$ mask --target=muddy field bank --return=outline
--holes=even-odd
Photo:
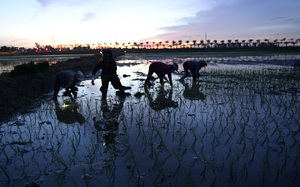
[[[100,56],[98,54],[93,56],[82,57],[75,59],[70,59],[66,61],[58,63],[54,65],[50,65],[44,72],[38,72],[30,76],[17,76],[13,77],[9,75],[11,73],[1,74],[0,79],[0,116],[0,120],[2,121],[8,118],[15,113],[19,111],[19,112],[26,111],[28,107],[37,98],[41,96],[46,93],[52,92],[56,73],[62,70],[70,69],[73,70],[81,70],[85,74],[90,71],[91,71],[95,63],[99,60]]]

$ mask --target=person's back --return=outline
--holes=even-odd
[[[172,73],[173,70],[171,66],[167,64],[160,62],[154,62],[150,65],[149,69],[150,67],[158,76],[159,77],[166,76],[164,75],[168,74]]]
[[[185,61],[188,63],[189,69],[192,69],[196,71],[194,72],[197,72],[203,67],[207,66],[207,63],[204,61]]]
[[[67,88],[71,87],[72,83],[73,83],[74,79],[76,73],[74,71],[70,70],[62,70],[64,71],[60,71],[57,75],[57,79],[59,80],[60,86],[60,87]]]
[[[77,71],[77,72],[70,70],[63,70],[59,72],[58,72],[56,76],[54,87],[54,90],[53,99],[56,99],[58,95],[60,87],[65,88],[67,94],[70,95],[69,93],[70,89],[74,96],[75,97],[77,97],[77,89],[75,86],[78,82],[83,80],[84,78],[84,76],[81,71]]]
[[[103,57],[102,58],[95,66],[92,72],[93,75],[95,75],[98,70],[99,72],[99,69],[102,69],[101,76],[110,75],[116,75],[117,70],[117,66],[115,60],[113,59],[112,52],[110,51],[105,51],[103,52],[102,53]]]
[[[173,65],[162,63],[164,62],[152,62],[154,63],[150,64],[147,77],[144,84],[146,86],[150,85],[149,84],[149,82],[153,73],[156,73],[160,80],[161,86],[163,83],[163,79],[166,79],[165,75],[168,75],[169,82],[171,86],[173,85],[172,82],[172,72],[176,71],[178,70],[178,66],[175,62]]]
[[[108,75],[113,75],[117,74],[117,67],[116,63],[114,59],[104,59],[106,60],[101,60],[103,61],[99,63],[102,63],[102,72],[101,74],[102,76],[105,75],[103,76]]]
[[[194,80],[198,79],[200,75],[199,72],[199,70],[203,67],[207,66],[207,63],[204,61],[185,61],[183,65],[184,70],[185,74],[181,79],[180,77],[180,80],[184,80],[185,78],[189,76],[189,71],[191,72]]]

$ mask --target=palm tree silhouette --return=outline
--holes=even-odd
[[[223,48],[226,48],[225,41],[223,40],[220,41],[221,44],[219,45]]]
[[[260,44],[260,39],[257,39],[256,41],[256,45],[259,46]]]
[[[248,42],[248,46],[249,46],[253,47],[252,46],[253,39],[249,39]]]
[[[214,46],[216,49],[218,47],[218,43],[217,40],[213,40]]]
[[[179,47],[181,48],[182,46],[182,42],[181,38],[178,42]]]
[[[187,40],[186,42],[186,46],[188,46],[187,48],[189,48],[189,43],[191,41]]]
[[[172,49],[175,45],[175,48],[177,48],[177,44],[175,40],[173,40],[172,43]]]
[[[167,49],[168,48],[169,48],[168,44],[169,42],[170,41],[165,41]]]
[[[206,40],[207,46],[209,49],[210,47],[210,40],[208,39]]]
[[[162,46],[162,41],[160,41],[159,44],[159,46]]]
[[[232,47],[232,42],[229,38],[227,41],[227,47],[230,47],[228,48]]]
[[[200,45],[204,46],[202,47],[205,48],[204,40],[201,40],[200,43]]]
[[[194,49],[196,47],[197,41],[198,40],[194,40],[192,41],[193,43]]]
[[[241,42],[243,47],[245,47],[246,40],[242,40],[242,42]]]

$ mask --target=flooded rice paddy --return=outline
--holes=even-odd
[[[69,59],[78,58],[82,56],[89,56],[93,54],[66,54],[64,55],[24,55],[14,56],[0,56],[0,74],[7,72],[9,72],[13,70],[15,66],[20,65],[24,63],[32,62],[36,63],[48,61],[50,65],[51,64],[55,64],[58,62],[65,61]]]
[[[126,96],[120,96],[110,85],[107,102],[102,102],[100,93],[101,79],[96,79],[94,87],[91,83],[90,73],[86,75],[86,80],[81,82],[79,86],[78,98],[74,100],[63,96],[63,89],[59,94],[58,103],[52,102],[52,92],[35,101],[37,107],[27,109],[27,113],[20,113],[0,126],[0,186],[296,186],[300,184],[300,69],[294,65],[300,60],[300,55],[244,56],[207,56],[194,54],[178,55],[166,54],[162,55],[148,54],[128,54],[118,58],[118,74],[123,84],[133,86]],[[161,61],[167,63],[175,62],[179,64],[179,73],[173,73],[173,88],[166,82],[162,88],[156,79],[150,88],[145,89],[143,85],[151,61]],[[190,77],[181,82],[177,80],[183,75],[182,63],[186,60],[208,60],[208,66],[200,70],[200,80],[194,83]]]

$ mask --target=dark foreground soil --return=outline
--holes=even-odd
[[[47,70],[41,73],[41,72],[31,76],[25,76],[11,77],[8,73],[0,75],[0,122],[8,119],[17,112],[26,112],[27,109],[30,108],[36,99],[44,95],[44,94],[52,92],[55,78],[57,72],[68,69],[76,71],[81,70],[85,74],[90,71],[91,71],[97,61],[99,60],[100,56],[96,55],[92,56],[81,57],[76,59],[70,59],[66,61],[57,63],[57,64],[49,66]]]

